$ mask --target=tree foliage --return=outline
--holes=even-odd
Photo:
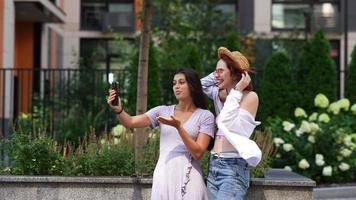
[[[155,37],[159,38],[159,44],[160,50],[159,62],[164,69],[175,69],[183,66],[192,68],[198,71],[202,76],[202,72],[211,71],[215,66],[217,59],[216,51],[219,46],[225,46],[232,50],[236,50],[240,49],[239,38],[233,15],[225,14],[217,8],[219,1],[207,0],[191,1],[175,0],[169,1],[157,0],[155,5],[158,11],[157,14],[161,22],[163,28],[157,29],[154,33]]]
[[[347,98],[349,98],[351,102],[356,102],[356,46],[355,46],[352,53],[352,59],[347,71],[347,75],[345,87],[345,93]]]
[[[148,85],[147,90],[148,88],[147,95],[148,95],[147,102],[147,108],[149,109],[155,107],[161,103],[161,96],[160,71],[158,63],[156,58],[157,56],[157,50],[152,43],[149,48],[149,52],[148,75]],[[127,95],[127,101],[128,99],[127,105],[124,105],[128,112],[133,116],[136,112],[136,106],[135,101],[136,103],[137,89],[137,75],[138,69],[137,71],[138,63],[138,50],[131,56],[131,62],[129,70],[130,71],[129,76],[129,85],[126,87],[130,88]]]
[[[329,97],[331,101],[335,101],[337,94],[337,75],[336,66],[330,55],[330,46],[329,42],[325,38],[323,31],[320,30],[315,33],[313,38],[305,44],[297,71],[297,77],[296,77],[300,95],[302,99],[301,103],[301,107],[310,110],[312,106],[308,103],[313,101],[315,94],[322,93]]]
[[[279,116],[283,118],[287,118],[290,117],[288,112],[284,112],[293,109],[298,101],[298,95],[296,91],[296,85],[291,72],[291,65],[290,60],[285,53],[281,52],[276,52],[271,56],[267,62],[264,73],[259,92],[260,100],[259,115],[258,113],[259,118],[263,121],[268,117]]]

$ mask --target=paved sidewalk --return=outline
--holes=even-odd
[[[356,185],[350,186],[345,186],[339,185],[341,186],[322,187],[318,187],[314,188],[313,193],[313,199],[316,200],[356,200]]]

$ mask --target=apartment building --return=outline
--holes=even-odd
[[[22,69],[22,71],[40,69],[43,55],[52,59],[47,60],[54,66],[56,61],[56,57],[50,54],[55,54],[56,51],[55,32],[50,32],[44,35],[43,28],[47,23],[61,23],[65,22],[65,14],[61,8],[62,4],[53,0],[0,0],[0,94],[1,98],[0,103],[0,118],[2,119],[0,136],[6,136],[7,130],[10,125],[9,121],[18,111],[27,112],[31,110],[31,105],[32,93],[40,89],[40,79],[36,73],[20,73],[16,70]],[[43,39],[47,37],[52,37],[46,44]],[[49,47],[46,52],[43,50],[44,45]]]
[[[51,80],[49,74],[45,75],[39,70],[68,68],[77,69],[81,57],[89,57],[94,51],[99,52],[96,65],[103,69],[116,69],[121,67],[118,61],[119,54],[113,48],[113,38],[112,31],[119,32],[127,39],[133,38],[139,33],[141,25],[139,17],[143,6],[143,0],[0,0],[0,69],[14,69],[12,70],[0,70],[0,105],[1,135],[6,132],[10,120],[19,113],[31,111],[31,101],[34,91],[41,94],[45,93],[45,88]],[[241,33],[250,35],[257,39],[267,41],[264,52],[258,59],[267,58],[273,51],[272,37],[278,35],[287,39],[290,33],[296,30],[305,33],[298,37],[301,41],[308,37],[319,27],[324,28],[332,48],[330,53],[336,62],[338,70],[339,88],[339,94],[343,97],[345,72],[345,57],[350,62],[351,51],[356,42],[356,11],[356,1],[352,0],[225,0],[220,2],[218,8],[223,12],[233,15]],[[20,68],[34,70],[34,73],[21,73],[15,70]],[[157,22],[154,18],[153,23]]]
[[[100,67],[104,68],[108,66],[114,68],[119,66],[115,59],[118,55],[113,52],[112,43],[112,31],[121,32],[125,38],[132,38],[140,28],[139,14],[142,9],[142,0],[0,0],[0,117],[0,137],[8,135],[11,120],[21,112],[31,112],[34,93],[41,95],[49,91],[48,87],[57,74],[52,69],[58,70],[64,68],[78,68],[80,57],[87,56],[93,51],[100,51]]]
[[[264,46],[264,55],[260,55],[261,57],[270,55],[273,50],[273,45],[272,38],[277,35],[288,40],[291,32],[296,31],[302,32],[299,37],[299,41],[311,37],[313,32],[322,27],[326,33],[326,37],[330,42],[331,46],[331,50],[330,54],[333,58],[337,66],[339,87],[338,92],[340,97],[344,97],[344,84],[346,69],[346,63],[350,63],[352,50],[356,43],[356,12],[353,11],[356,9],[356,1],[352,0],[240,0],[238,4],[237,12],[240,12],[240,19],[238,19],[239,27],[244,33],[250,33],[253,37],[270,41],[269,46]]]

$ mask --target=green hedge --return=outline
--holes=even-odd
[[[270,58],[267,63],[264,71],[264,75],[259,89],[260,102],[260,106],[258,116],[264,122],[268,117],[279,116],[283,118],[287,118],[290,117],[290,113],[285,111],[292,110],[299,101],[296,84],[292,76],[291,66],[290,61],[286,54],[282,52],[275,52]]]
[[[307,42],[303,50],[300,62],[297,71],[297,75],[296,80],[299,91],[299,94],[302,100],[299,105],[307,110],[311,110],[313,108],[310,104],[313,100],[315,94],[322,93],[329,97],[330,100],[332,101],[336,100],[337,94],[337,71],[336,66],[330,55],[330,46],[329,42],[325,38],[323,31],[320,30],[316,32],[311,40]]]
[[[347,74],[345,86],[345,96],[351,100],[349,101],[356,102],[356,46],[355,46],[352,53],[352,59],[350,64],[347,70]]]

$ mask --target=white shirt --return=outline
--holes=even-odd
[[[218,116],[216,120],[219,129],[223,134],[228,141],[233,145],[239,154],[240,157],[246,160],[247,163],[251,166],[257,166],[261,159],[262,154],[260,149],[254,141],[249,139],[255,128],[260,122],[255,121],[253,116],[247,111],[239,107],[242,96],[242,92],[232,89],[226,99],[224,105],[220,100],[218,96],[219,89],[218,89],[216,80],[212,73],[200,80],[201,81],[204,93],[210,98],[213,99],[216,113]]]

